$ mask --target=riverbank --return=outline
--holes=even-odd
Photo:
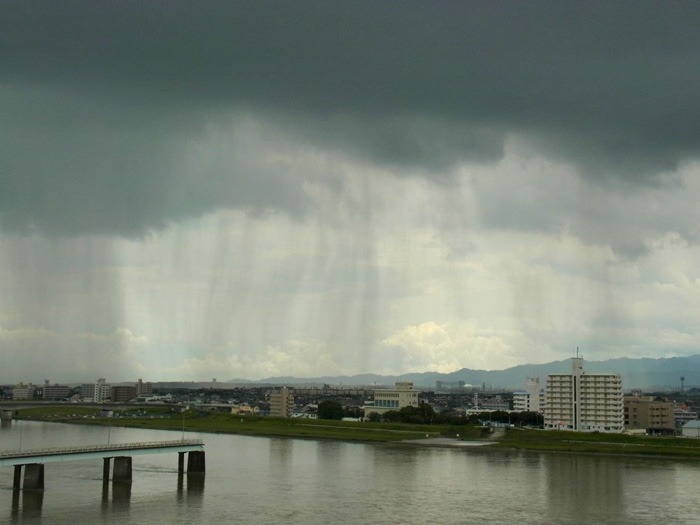
[[[220,413],[203,413],[193,410],[178,412],[169,407],[159,407],[116,411],[112,417],[104,417],[98,409],[75,407],[39,407],[21,410],[15,415],[19,419],[51,421],[87,425],[113,426],[191,432],[240,434],[244,435],[337,440],[352,442],[402,442],[413,445],[467,447],[476,443],[489,444],[494,448],[563,452],[687,458],[700,459],[700,440],[680,437],[661,437],[618,434],[600,434],[517,428],[500,429],[497,434],[487,427],[468,425],[461,426],[439,425],[416,425],[396,423],[379,423],[304,419],[288,419],[254,416],[243,416]]]
[[[16,415],[17,419],[48,421],[87,425],[114,426],[163,430],[214,433],[225,433],[246,435],[338,440],[354,442],[382,442],[399,441],[446,436],[453,436],[460,431],[454,431],[447,425],[411,425],[396,423],[378,423],[287,418],[277,418],[257,416],[244,416],[212,412],[203,413],[193,410],[175,413],[170,409],[149,409],[145,411],[140,409],[116,411],[111,418],[103,416],[99,410],[83,408],[79,407],[39,407],[21,410]],[[472,438],[480,436],[472,434]]]
[[[514,429],[510,429],[498,442],[499,447],[528,450],[579,453],[608,454],[663,457],[672,457],[694,459],[700,459],[700,440],[696,439],[670,436],[645,436],[622,434],[607,434],[545,430]]]

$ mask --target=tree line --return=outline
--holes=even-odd
[[[510,424],[516,426],[530,426],[537,427],[542,425],[544,416],[535,412],[510,412],[506,411],[484,412],[467,415],[456,415],[452,413],[444,414],[436,413],[431,405],[426,403],[422,403],[416,407],[410,406],[380,414],[373,412],[367,416],[367,421],[374,422],[394,422],[416,424],[441,424],[460,425],[489,423],[494,424]],[[334,400],[322,400],[318,406],[317,418],[322,419],[339,420],[345,417],[357,417],[357,409],[347,410],[343,408],[342,404]]]

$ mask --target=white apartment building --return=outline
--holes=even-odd
[[[418,407],[418,394],[414,389],[412,382],[396,382],[394,389],[382,389],[374,391],[374,404],[371,406],[366,406],[364,412],[365,417],[372,413],[384,414],[389,411],[397,411],[404,407],[411,406]]]
[[[12,391],[12,396],[13,400],[29,400],[33,399],[34,395],[34,391],[35,387],[32,383],[26,384],[21,382],[15,386]]]
[[[547,378],[545,397],[544,428],[590,432],[608,432],[613,433],[622,432],[624,427],[624,410],[621,378],[619,374],[588,374],[583,371],[583,357],[574,357],[572,361],[572,372],[568,374],[550,374]]]
[[[540,382],[539,378],[532,378],[528,377],[526,380],[526,391],[518,391],[513,393],[513,410],[517,412],[534,412],[541,413],[544,405],[544,393],[540,387]]]
[[[110,393],[111,385],[107,384],[105,378],[100,378],[95,382],[94,387],[92,401],[96,403],[102,402],[110,398]]]

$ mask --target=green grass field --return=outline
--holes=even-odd
[[[289,419],[255,416],[245,416],[190,410],[183,413],[177,408],[158,406],[114,411],[114,417],[103,417],[98,409],[75,406],[58,407],[54,406],[25,409],[18,411],[17,418],[82,424],[210,433],[227,433],[244,435],[337,440],[363,442],[386,442],[441,437],[450,437],[465,440],[489,439],[489,429],[479,426],[421,425],[301,419]],[[674,437],[659,437],[618,434],[603,434],[511,428],[498,438],[494,446],[500,448],[576,453],[588,453],[700,458],[700,440]]]
[[[498,446],[502,447],[532,450],[541,450],[565,452],[615,454],[700,458],[700,440],[680,437],[666,437],[619,434],[603,434],[547,430],[519,429],[515,428],[509,430],[503,438],[499,440]]]
[[[102,417],[97,409],[79,409],[71,407],[37,407],[18,411],[16,418],[95,425],[103,425],[181,431],[189,431],[303,438],[332,439],[351,441],[397,441],[453,434],[462,430],[451,431],[450,426],[424,425],[410,425],[394,423],[364,423],[340,421],[301,419],[289,419],[255,416],[245,416],[217,413],[202,413],[192,410],[183,413],[164,407],[115,411],[115,417]]]

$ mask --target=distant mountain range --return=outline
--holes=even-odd
[[[571,368],[571,361],[567,359],[543,364],[528,364],[495,371],[464,369],[449,373],[426,372],[389,376],[366,374],[350,376],[329,376],[310,378],[301,378],[285,376],[268,378],[255,381],[236,379],[227,383],[253,385],[257,384],[318,385],[322,384],[335,385],[392,385],[398,381],[412,381],[416,387],[435,387],[437,381],[450,382],[464,381],[465,385],[482,386],[492,389],[524,389],[526,377],[539,377],[543,388],[548,374],[568,372]],[[624,358],[599,361],[584,361],[584,371],[590,373],[619,373],[623,380],[623,391],[638,388],[646,390],[655,389],[681,389],[681,377],[685,378],[684,385],[686,389],[700,386],[700,354],[684,357],[662,358]]]

